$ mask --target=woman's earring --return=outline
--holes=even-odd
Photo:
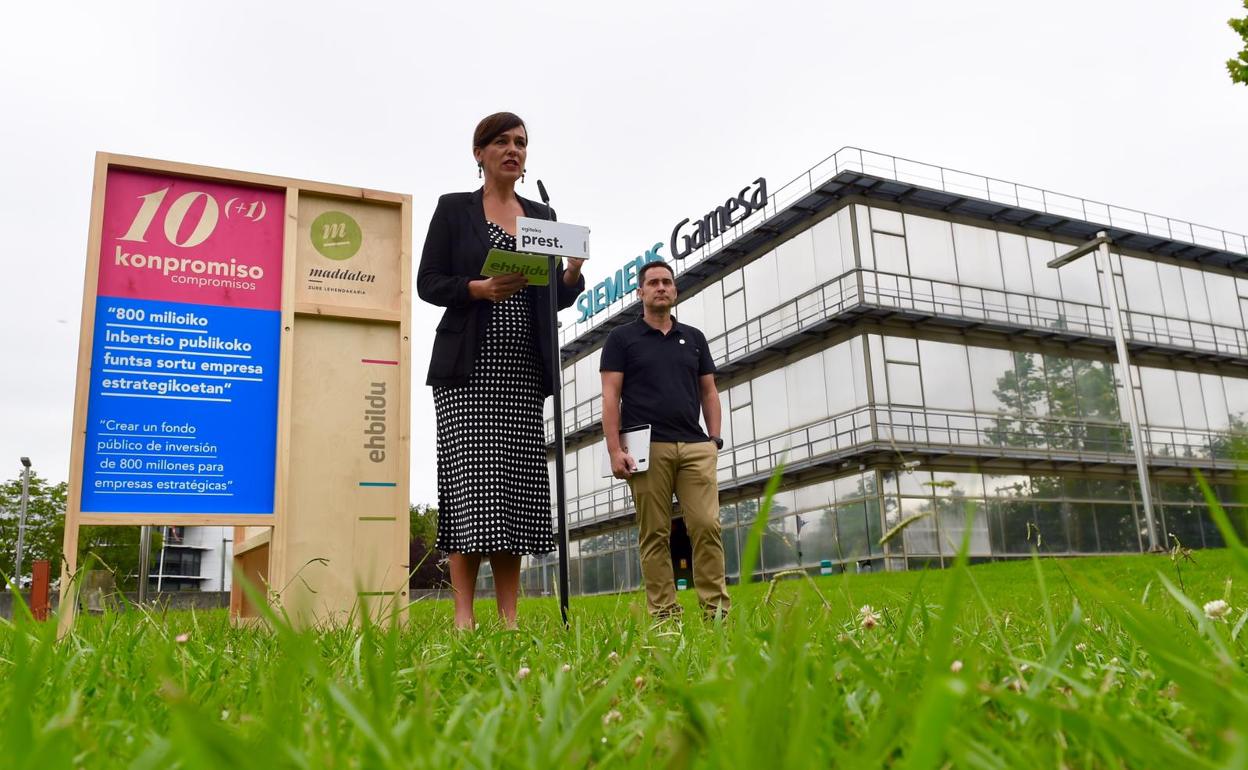
[[[483,177],[483,167],[481,163],[477,163],[478,171],[478,177],[481,178]]]
[[[525,180],[525,170],[522,170],[521,180],[520,180],[523,184]]]

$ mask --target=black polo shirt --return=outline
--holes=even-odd
[[[673,320],[672,330],[665,335],[640,318],[612,330],[604,344],[599,371],[623,372],[621,428],[651,424],[651,440],[663,442],[688,442],[707,441],[708,437],[700,425],[701,400],[699,378],[716,371],[705,337],[700,330]]]

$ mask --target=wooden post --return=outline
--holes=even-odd
[[[32,563],[32,583],[30,597],[30,608],[35,619],[42,621],[47,619],[49,608],[50,562],[46,560],[37,560]]]

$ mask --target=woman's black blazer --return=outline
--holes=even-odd
[[[418,296],[424,301],[446,308],[436,330],[427,380],[429,386],[466,384],[472,371],[484,332],[492,313],[493,303],[487,300],[470,300],[468,282],[482,278],[481,270],[490,247],[481,189],[470,193],[452,193],[441,196],[431,220],[416,278]],[[530,287],[530,295],[536,344],[542,363],[542,379],[545,396],[554,393],[550,372],[554,354],[550,340],[549,293],[547,287]],[[557,279],[559,309],[569,307],[584,288],[584,275],[575,288],[566,287],[562,279],[564,269],[560,267]],[[542,204],[517,196],[527,217],[554,220],[554,212]]]

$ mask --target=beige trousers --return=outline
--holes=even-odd
[[[730,608],[730,599],[726,590],[724,554],[720,528],[716,463],[717,451],[713,442],[652,442],[648,469],[631,477],[629,481],[638,518],[640,559],[649,612],[658,617],[680,614],[681,608],[676,599],[670,544],[673,491],[678,499],[692,544],[694,585],[703,610],[709,614],[718,609],[726,614]]]

